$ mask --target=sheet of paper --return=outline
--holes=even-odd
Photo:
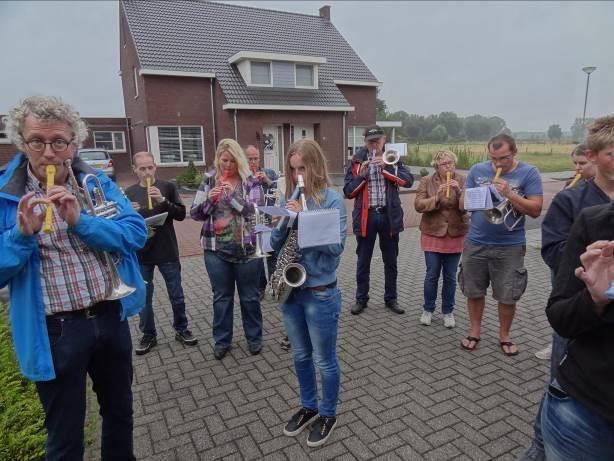
[[[257,208],[259,211],[274,217],[279,216],[288,216],[292,218],[296,218],[296,213],[287,209],[283,207],[273,206],[261,206]]]
[[[303,212],[299,214],[298,231],[298,242],[299,248],[306,248],[323,245],[340,244],[340,215],[338,209],[318,209]]]
[[[151,216],[147,218],[145,218],[145,221],[146,225],[154,227],[160,226],[164,224],[168,215],[168,212],[163,212],[163,213]]]
[[[464,208],[469,211],[480,210],[484,210],[492,208],[492,200],[490,194],[490,190],[488,186],[480,186],[482,187],[470,188],[465,189],[464,200]]]

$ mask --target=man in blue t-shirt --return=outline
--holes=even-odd
[[[543,191],[540,173],[537,168],[516,159],[517,150],[515,141],[510,135],[498,134],[487,143],[490,161],[475,164],[470,170],[464,188],[473,188],[492,184],[503,198],[508,201],[513,209],[502,223],[494,224],[487,211],[474,211],[461,260],[461,266],[458,278],[462,292],[468,299],[468,308],[471,325],[470,333],[461,343],[462,348],[471,351],[475,349],[480,339],[480,330],[487,288],[491,283],[494,299],[498,301],[498,307],[500,323],[500,346],[504,354],[508,356],[518,355],[518,349],[509,336],[514,316],[516,303],[525,291],[527,282],[527,272],[524,266],[524,257],[526,250],[525,225],[524,214],[536,218],[541,214],[543,199]],[[464,208],[464,198],[461,194],[460,208]],[[500,174],[495,178],[500,167]]]

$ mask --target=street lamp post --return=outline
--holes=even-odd
[[[585,121],[587,102],[588,91],[589,87],[590,75],[593,72],[598,68],[594,66],[586,66],[588,67],[583,67],[582,69],[587,75],[584,106],[582,122],[582,126],[584,127],[585,125]]]

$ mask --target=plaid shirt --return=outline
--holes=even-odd
[[[368,196],[369,208],[381,206],[386,206],[385,179],[382,172],[382,168],[371,163],[368,167],[368,172],[367,177],[369,185]]]
[[[54,209],[51,233],[39,232],[37,236],[40,254],[40,263],[41,285],[46,315],[69,311],[82,310],[106,299],[111,289],[111,283],[110,276],[99,253],[92,250],[73,233],[69,232],[68,225],[58,216],[58,212]],[[43,186],[28,168],[28,175],[26,185],[26,192],[35,192],[36,197],[46,198]],[[73,192],[68,182],[64,187]],[[44,214],[44,207],[40,206],[38,211]]]
[[[233,194],[225,195],[218,200],[208,200],[208,192],[215,187],[215,171],[206,174],[198,190],[191,207],[190,214],[193,219],[204,222],[201,232],[201,247],[205,250],[218,251],[223,258],[232,262],[244,261],[247,257],[255,252],[256,237],[254,231],[254,204],[260,206],[264,204],[264,195],[259,182],[251,176],[237,187]],[[231,243],[227,238],[230,233],[230,228],[239,229],[242,239],[237,235]]]

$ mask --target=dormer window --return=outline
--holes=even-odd
[[[235,64],[248,87],[296,88],[301,89],[318,89],[318,82],[319,66],[326,63],[326,58],[320,57],[249,51],[243,51],[235,54],[227,61],[231,64]]]
[[[251,83],[252,85],[256,85],[271,86],[272,77],[271,70],[271,63],[269,62],[251,61],[251,67],[250,71]]]

